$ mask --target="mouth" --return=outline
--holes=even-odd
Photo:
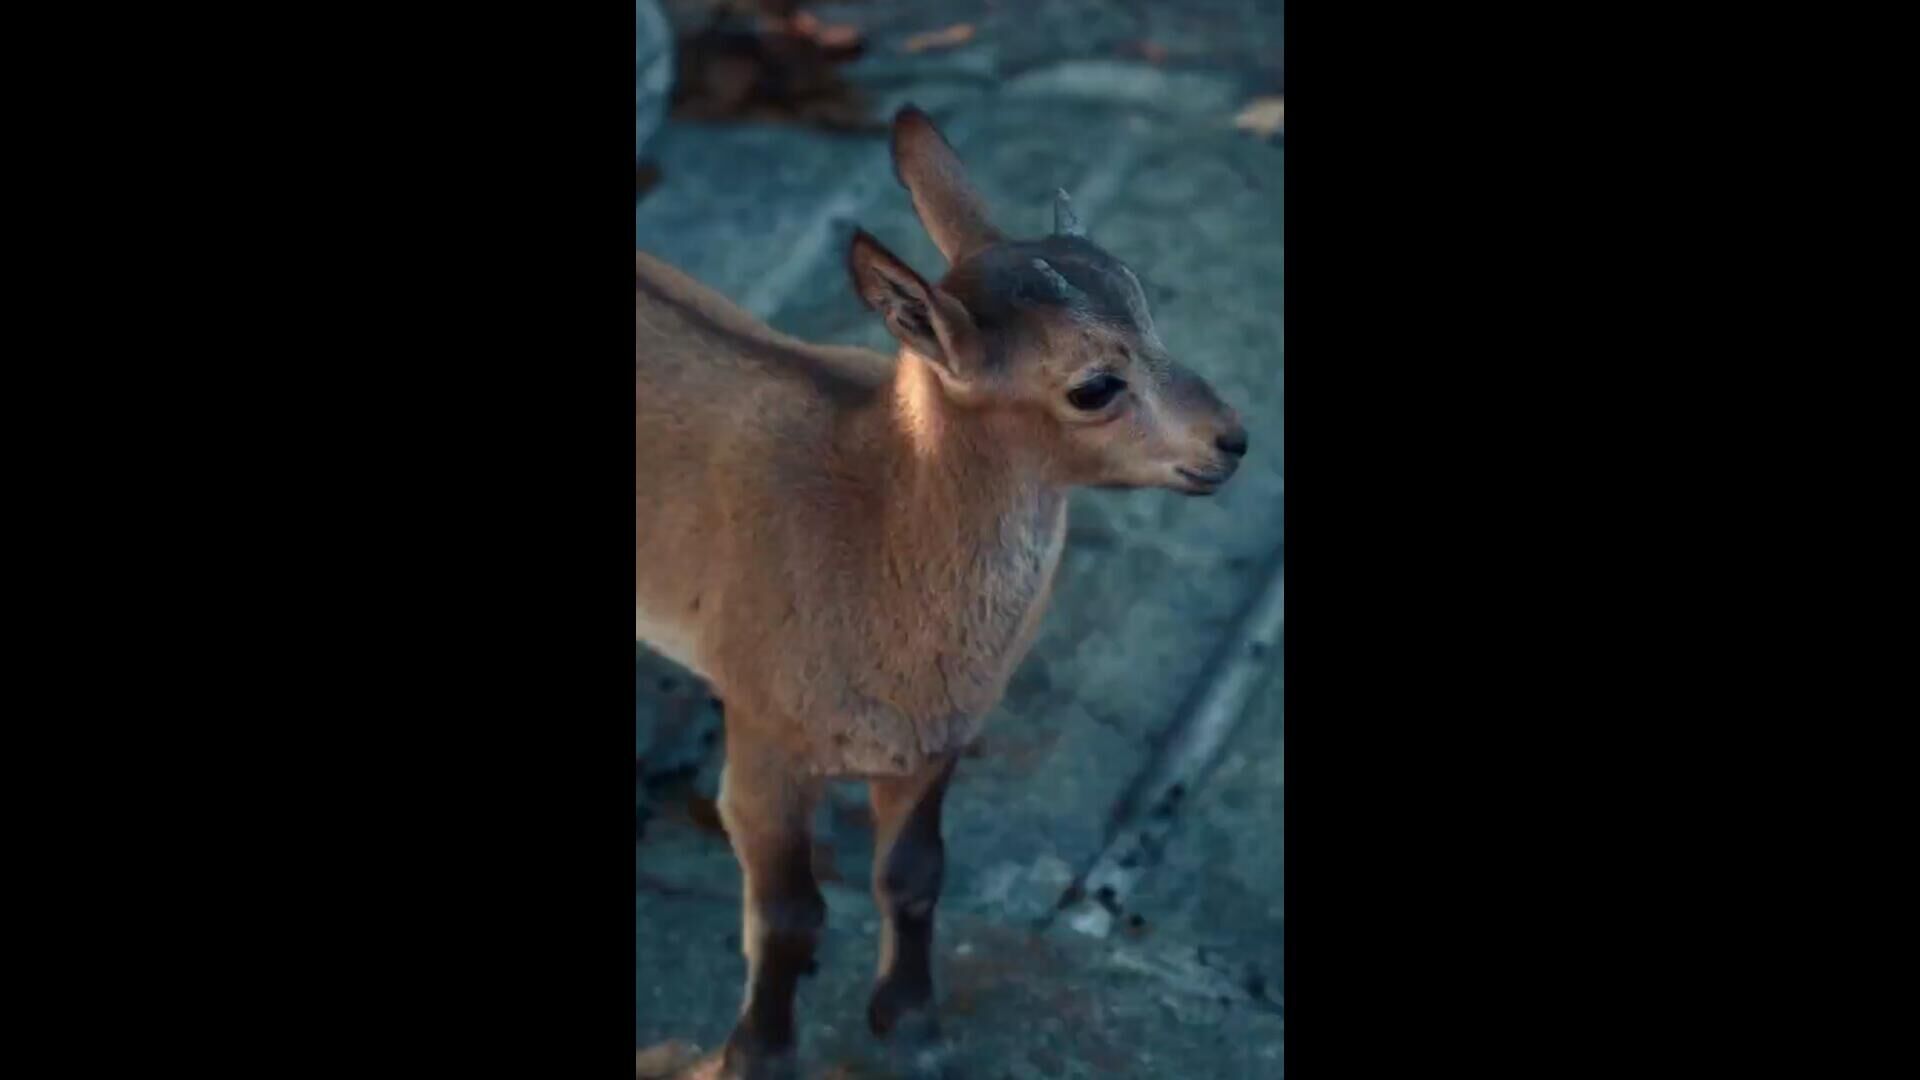
[[[1176,466],[1174,471],[1187,482],[1186,486],[1173,489],[1182,493],[1192,495],[1210,495],[1218,491],[1234,473],[1232,468],[1203,471]]]

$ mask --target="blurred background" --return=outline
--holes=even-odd
[[[944,818],[948,860],[936,947],[945,1075],[976,1077],[1280,1077],[1283,1037],[1282,687],[1279,596],[1283,533],[1283,4],[1236,0],[858,0],[836,3],[639,0],[637,243],[798,337],[893,350],[893,340],[853,296],[842,257],[856,223],[935,280],[945,268],[891,173],[885,130],[893,110],[911,100],[935,117],[1009,234],[1037,236],[1050,228],[1052,191],[1066,187],[1091,237],[1139,273],[1164,341],[1244,414],[1252,450],[1232,483],[1210,500],[1157,492],[1076,492],[1053,603],[1034,648],[950,790]],[[638,665],[638,1040],[661,1060],[723,1040],[741,1001],[739,875],[714,812],[722,714],[697,679],[641,648]],[[805,1077],[911,1076],[864,1028],[878,922],[867,888],[872,844],[862,785],[837,785],[820,811],[814,864],[830,909],[816,977],[802,981],[798,1005]]]

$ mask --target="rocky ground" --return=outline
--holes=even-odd
[[[948,861],[938,958],[946,1075],[973,1077],[1277,1077],[1282,1075],[1282,676],[1276,626],[1250,631],[1243,617],[1279,572],[1283,532],[1283,147],[1279,133],[1234,124],[1248,102],[1280,93],[1280,5],[1212,0],[1161,4],[1065,0],[915,4],[872,1],[806,7],[823,23],[861,26],[867,54],[839,70],[877,118],[910,99],[935,116],[1011,233],[1042,233],[1055,187],[1068,188],[1092,238],[1132,265],[1146,284],[1163,339],[1244,413],[1253,448],[1234,482],[1212,500],[1156,492],[1078,493],[1055,598],[1037,644],[946,802]],[[889,347],[884,328],[853,299],[841,257],[856,222],[931,276],[943,266],[890,172],[883,135],[774,124],[697,124],[670,119],[644,149],[659,176],[638,203],[638,244],[715,286],[786,331],[814,339]],[[679,1038],[711,1046],[723,1039],[741,995],[737,870],[711,816],[719,717],[697,681],[643,650],[640,655],[639,1042]],[[844,786],[821,811],[816,859],[831,910],[818,974],[800,992],[806,1077],[889,1077],[911,1072],[865,1032],[863,1016],[878,927],[866,887],[871,846],[860,788]],[[1190,717],[1231,654],[1253,664],[1216,753],[1199,754],[1142,856],[1129,855],[1128,886],[1095,920],[1069,917],[1086,873],[1112,854],[1130,791],[1192,746]],[[907,52],[908,42],[962,23],[972,30],[955,44]]]

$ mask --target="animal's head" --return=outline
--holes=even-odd
[[[1207,495],[1226,483],[1247,449],[1247,435],[1238,417],[1200,376],[1175,361],[1154,328],[1140,281],[1128,267],[1088,239],[1063,190],[1055,198],[1053,233],[1035,240],[1012,240],[996,230],[954,151],[924,113],[909,105],[893,119],[892,150],[896,176],[909,192],[919,219],[950,265],[938,284],[930,283],[863,231],[855,232],[848,261],[858,294],[904,346],[932,365],[945,396],[963,408],[1010,410],[1025,418],[1070,483],[1126,487],[1154,486]]]

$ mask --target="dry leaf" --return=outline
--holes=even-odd
[[[799,12],[786,21],[785,28],[787,32],[812,41],[828,50],[842,50],[854,48],[862,42],[862,32],[859,27],[851,24],[825,24],[809,12]]]
[[[902,47],[904,52],[916,53],[932,49],[951,48],[971,40],[975,32],[974,26],[969,23],[959,23],[940,30],[913,35],[906,40]]]
[[[813,36],[814,40],[826,49],[846,49],[861,44],[862,32],[859,27],[851,24],[830,24],[821,26]]]
[[[1265,137],[1283,132],[1283,97],[1264,97],[1252,99],[1234,119],[1234,127]]]
[[[1120,50],[1123,55],[1137,56],[1154,65],[1161,65],[1167,60],[1169,53],[1165,46],[1151,40],[1141,40],[1124,44]]]
[[[669,1040],[637,1051],[637,1076],[643,1080],[669,1077],[699,1056],[700,1048],[680,1040]]]

